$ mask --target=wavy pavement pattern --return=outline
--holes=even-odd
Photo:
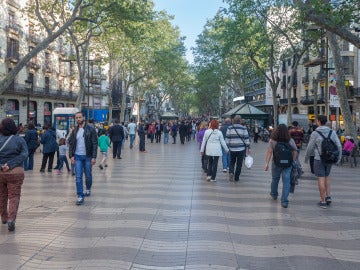
[[[317,183],[310,176],[301,181],[290,201],[290,208],[281,209],[278,201],[271,201],[268,195],[270,180],[269,174],[263,170],[265,143],[253,146],[255,164],[251,170],[244,169],[239,184],[229,183],[219,167],[217,183],[207,183],[199,168],[199,157],[195,144],[181,145],[147,145],[148,155],[125,149],[122,161],[110,160],[107,170],[102,171],[94,169],[94,182],[93,195],[80,207],[74,206],[74,183],[72,177],[65,174],[61,176],[27,172],[15,235],[9,234],[3,225],[0,231],[0,269],[157,269],[161,270],[196,269],[344,269],[360,269],[360,194],[359,168],[334,168],[332,185],[334,202],[328,210],[317,209],[316,204],[318,198]],[[37,154],[37,166],[42,157]]]

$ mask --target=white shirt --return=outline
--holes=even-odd
[[[78,155],[86,155],[85,139],[84,136],[84,129],[80,127],[76,135],[76,147],[75,154]]]
[[[136,124],[134,123],[130,123],[128,124],[129,134],[132,135],[136,134]]]

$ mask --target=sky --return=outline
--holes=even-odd
[[[182,36],[186,36],[184,43],[187,49],[186,59],[191,63],[193,62],[193,57],[191,52],[191,48],[196,46],[195,40],[196,42],[197,37],[203,30],[204,25],[206,24],[207,20],[213,18],[220,7],[224,7],[225,5],[222,0],[152,0],[155,4],[155,10],[166,10],[169,15],[174,15],[174,19],[172,22],[172,24],[179,27]]]

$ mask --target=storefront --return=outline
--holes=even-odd
[[[19,104],[18,100],[13,99],[9,99],[7,100],[6,109],[6,117],[13,119],[14,121],[17,126],[19,125]]]
[[[45,102],[44,105],[44,124],[46,124],[47,126],[47,124],[51,125],[52,123],[52,103],[50,102]]]
[[[29,113],[28,111],[29,115],[27,116],[27,120],[28,118],[29,122],[31,122],[35,124],[37,124],[37,102],[35,101],[29,101]]]

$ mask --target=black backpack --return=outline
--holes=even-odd
[[[321,136],[323,140],[321,144],[321,154],[320,152],[316,145],[316,147],[318,150],[323,164],[333,164],[338,162],[339,151],[337,146],[335,142],[330,139],[332,132],[332,130],[330,130],[329,134],[326,138],[320,131],[316,130]]]
[[[285,142],[277,142],[274,149],[273,154],[273,159],[276,166],[285,168],[291,166],[293,161],[293,150],[289,143]]]

